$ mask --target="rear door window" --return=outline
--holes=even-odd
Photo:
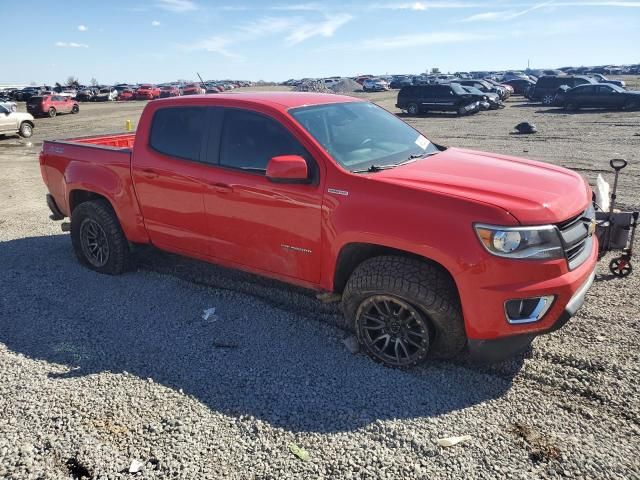
[[[201,161],[201,154],[206,128],[206,107],[174,107],[160,109],[154,114],[149,142],[150,147],[159,153],[173,157],[195,161]]]

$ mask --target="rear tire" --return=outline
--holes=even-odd
[[[76,256],[81,264],[93,270],[104,274],[117,275],[126,271],[130,263],[130,250],[128,242],[122,230],[118,220],[110,204],[105,200],[95,200],[82,203],[73,210],[71,218],[71,235],[72,243]]]
[[[78,105],[74,105],[72,108],[71,113],[73,114],[77,114],[79,111],[79,107]]]
[[[33,132],[33,127],[30,123],[26,122],[22,122],[19,129],[18,133],[21,137],[25,138],[29,138],[32,136]]]
[[[577,105],[573,103],[567,103],[565,106],[565,110],[570,111],[576,111],[579,109],[578,105]]]
[[[456,289],[451,279],[436,266],[411,258],[399,256],[381,256],[366,260],[355,269],[347,283],[343,295],[342,306],[345,318],[344,328],[355,332],[362,347],[374,360],[391,366],[404,367],[420,364],[428,357],[449,358],[459,353],[466,345],[465,329]],[[386,339],[376,343],[370,331],[375,330],[377,323],[385,322],[384,331],[391,336],[394,346],[389,345],[391,356],[380,351]],[[402,338],[414,340],[408,356],[404,355],[398,360],[392,356]],[[380,312],[375,303],[384,305],[386,301],[390,306],[391,315],[385,315],[384,320],[372,319],[371,313]],[[404,312],[405,320],[411,322],[414,333],[399,329],[411,329],[409,325],[397,325],[398,319],[395,312]],[[419,330],[424,337],[419,337]]]
[[[542,96],[542,104],[549,106],[553,104],[554,98],[554,96],[549,94]]]
[[[407,113],[411,115],[418,115],[420,112],[419,106],[415,103],[410,103],[407,107]]]
[[[56,116],[57,112],[55,108],[53,107],[51,107],[48,111],[48,115],[50,118],[54,118]]]

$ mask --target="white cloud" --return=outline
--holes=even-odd
[[[229,48],[233,43],[229,38],[217,36],[213,36],[189,45],[182,45],[181,48],[186,51],[193,51],[202,50],[213,53],[216,53],[230,59],[239,60],[243,60],[243,57],[230,51]]]
[[[157,27],[161,25],[161,22],[157,21],[158,20],[153,20],[151,23],[152,26]]]
[[[59,41],[55,43],[56,48],[57,47],[66,48],[89,48],[89,45],[80,43],[70,42],[65,42]]]
[[[531,12],[550,5],[554,3],[551,1],[546,3],[537,4],[523,10],[515,11],[511,10],[490,12],[486,12],[472,15],[462,20],[465,22],[488,21],[507,21],[527,14]]]
[[[419,1],[414,2],[398,3],[394,2],[373,4],[370,8],[377,9],[402,10],[425,11],[429,9],[455,9],[470,8],[485,7],[487,3],[469,2],[441,2]]]
[[[156,5],[161,8],[168,11],[180,13],[197,10],[198,6],[194,2],[190,0],[158,0]]]
[[[238,41],[253,39],[263,36],[271,35],[280,33],[285,35],[285,42],[289,45],[295,45],[316,36],[330,37],[334,35],[335,31],[348,22],[354,17],[348,14],[338,14],[334,15],[325,15],[324,20],[317,22],[311,22],[299,17],[265,17],[253,22],[248,23],[238,27],[244,34],[238,38]]]
[[[286,37],[286,42],[290,45],[295,45],[315,36],[332,37],[337,30],[348,22],[352,20],[352,16],[348,14],[338,14],[336,15],[327,15],[324,21],[309,23],[302,23],[295,26]]]
[[[86,32],[88,29],[89,28],[84,25],[78,25],[77,29],[82,32]]]
[[[485,40],[497,38],[497,34],[489,33],[453,32],[429,32],[423,33],[408,34],[388,37],[375,37],[367,39],[355,44],[333,44],[320,50],[343,50],[347,49],[355,51],[368,51],[373,50],[378,51],[400,49],[411,47],[421,47],[440,44],[451,44]]]
[[[326,9],[326,6],[318,3],[302,3],[298,4],[282,5],[277,5],[270,7],[271,10],[288,11],[322,11]]]

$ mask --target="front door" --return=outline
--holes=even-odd
[[[9,111],[4,106],[0,106],[0,133],[15,132],[16,128],[16,122]]]
[[[211,234],[211,253],[214,257],[281,276],[317,283],[320,279],[321,213],[322,193],[317,165],[297,139],[279,122],[268,116],[244,109],[226,109],[218,145],[210,141],[209,152],[219,152],[218,167],[210,177],[210,187],[205,196],[205,207]],[[307,159],[310,173],[309,183],[301,184],[272,183],[265,175],[267,164],[271,157],[288,154],[301,155]]]

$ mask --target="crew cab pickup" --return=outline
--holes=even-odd
[[[318,291],[322,299],[342,301],[345,328],[356,333],[363,349],[376,360],[394,366],[411,366],[431,357],[453,357],[467,349],[479,358],[498,359],[527,348],[535,336],[561,327],[581,305],[592,282],[598,252],[591,189],[579,174],[550,164],[434,144],[396,116],[371,103],[351,97],[310,93],[262,93],[178,97],[153,101],[144,108],[136,133],[46,141],[40,156],[41,173],[48,190],[47,201],[55,221],[70,217],[71,240],[79,262],[100,273],[120,274],[132,265],[132,247],[141,244],[262,275]]]

